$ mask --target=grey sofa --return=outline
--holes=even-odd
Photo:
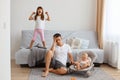
[[[72,49],[72,53],[75,60],[76,55],[81,51],[93,51],[96,55],[97,53],[97,58],[94,63],[99,63],[99,64],[103,63],[104,59],[104,51],[101,49],[99,49],[97,41],[96,32],[94,31],[63,31],[49,30],[45,30],[45,37],[47,48],[48,49],[50,48],[52,43],[53,35],[54,34],[58,32],[61,33],[62,37],[64,43],[66,43],[66,39],[70,38],[71,37],[78,37],[80,38],[89,40],[89,45],[88,49]],[[29,45],[33,35],[33,30],[23,30],[22,33],[22,39],[20,48],[15,54],[15,58],[16,64],[22,65],[27,64],[28,64],[28,56],[31,52],[31,50],[29,49],[25,49],[30,46]],[[37,38],[33,46],[39,43],[40,44],[42,45],[40,39],[40,38],[38,35]]]

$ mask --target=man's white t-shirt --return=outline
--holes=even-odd
[[[64,45],[60,47],[61,46],[56,46],[54,56],[55,59],[59,61],[66,66],[67,59],[68,53],[71,53],[72,52],[70,46],[66,44],[62,44]]]

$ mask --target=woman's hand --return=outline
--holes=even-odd
[[[50,18],[48,12],[45,12],[46,16],[47,14],[47,19],[45,20],[50,21]]]
[[[48,12],[46,12],[44,13],[48,15]]]
[[[34,12],[31,14],[34,15],[36,13]]]
[[[33,14],[34,16],[35,12],[32,12],[31,16],[30,14],[29,20],[34,20]]]

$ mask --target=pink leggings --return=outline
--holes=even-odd
[[[44,36],[44,30],[42,29],[36,29],[35,28],[34,33],[32,40],[35,41],[38,34],[39,33],[41,40],[41,41],[45,41]]]

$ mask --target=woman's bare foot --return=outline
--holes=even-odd
[[[49,71],[46,71],[42,73],[42,77],[46,77],[49,73]]]

